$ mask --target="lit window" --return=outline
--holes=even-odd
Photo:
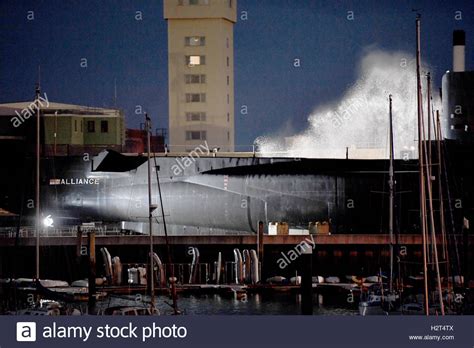
[[[108,133],[108,121],[106,120],[102,120],[101,123],[101,133]]]
[[[207,5],[209,4],[209,0],[178,0],[178,5]]]
[[[95,131],[95,121],[87,121],[87,131],[90,133],[94,133]]]
[[[194,55],[190,55],[185,57],[186,65],[190,66],[205,65],[205,56]]]
[[[206,83],[206,75],[200,74],[202,75],[196,74],[186,74],[185,77],[185,83],[188,84],[202,84]]]
[[[204,46],[205,44],[205,37],[201,36],[192,36],[190,37],[185,37],[185,46]]]
[[[200,102],[204,102],[206,101],[206,97],[205,93],[186,93],[186,101],[187,103]]]
[[[186,140],[206,140],[206,131],[186,131]]]
[[[189,121],[205,121],[206,119],[206,113],[204,112],[190,112],[186,113],[186,120]]]

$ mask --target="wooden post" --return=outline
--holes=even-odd
[[[470,270],[469,249],[469,221],[468,219],[464,217],[463,222],[463,241],[464,247],[463,254],[463,268],[462,266],[463,272],[463,285],[465,289],[469,289]]]
[[[96,288],[95,284],[96,278],[96,264],[95,241],[95,233],[96,232],[92,231],[88,233],[88,244],[89,266],[88,289],[89,294],[88,301],[88,311],[89,315],[94,314],[95,309],[96,297],[95,299]]]
[[[265,279],[264,276],[264,223],[261,221],[258,222],[257,243],[257,247],[258,259],[260,262],[260,279]]]
[[[308,245],[302,248],[301,261],[301,278],[302,276],[301,285],[301,311],[303,315],[313,315],[313,300],[312,277],[312,258],[313,250],[312,246]]]
[[[81,260],[82,254],[81,255],[82,243],[82,238],[83,234],[82,231],[81,226],[78,226],[77,236],[76,247],[76,260],[78,264],[81,264]]]

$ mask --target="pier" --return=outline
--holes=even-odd
[[[168,236],[170,245],[220,245],[253,246],[257,244],[257,235],[182,235],[180,236]],[[333,234],[331,235],[312,235],[317,245],[389,245],[389,234]],[[96,244],[100,246],[105,246],[136,245],[134,246],[147,245],[149,242],[149,237],[145,235],[98,234],[96,238]],[[265,245],[296,245],[310,235],[265,235],[263,241]],[[14,234],[4,234],[0,236],[0,247],[21,246],[34,246],[36,242],[35,236],[31,235],[15,238]],[[69,235],[59,236],[41,236],[41,246],[73,246],[78,244],[78,240],[76,236]],[[404,245],[421,245],[422,239],[421,234],[403,234],[398,237],[397,244]],[[155,236],[154,241],[156,245],[165,244],[165,236]],[[474,246],[474,234],[469,237],[469,244]],[[85,235],[82,241],[83,246],[87,243]],[[458,235],[459,240],[462,240],[462,235]]]

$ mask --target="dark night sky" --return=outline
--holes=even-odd
[[[384,50],[400,50],[413,52],[415,47],[414,14],[412,8],[420,9],[422,16],[423,57],[434,68],[435,84],[439,85],[443,71],[451,69],[451,38],[453,29],[465,29],[467,37],[466,64],[469,69],[474,69],[474,1],[384,1],[238,0],[238,12],[247,11],[249,20],[239,20],[235,27],[235,74],[236,144],[251,144],[256,137],[283,128],[289,128],[297,131],[305,128],[308,114],[318,105],[337,99],[356,78],[357,63],[366,48],[373,45]],[[42,71],[42,89],[52,101],[102,107],[114,106],[114,78],[119,86],[117,106],[125,110],[128,127],[137,127],[143,118],[134,114],[135,105],[140,104],[153,115],[154,127],[167,127],[167,32],[161,1],[156,0],[80,1],[11,1],[0,0],[0,102],[32,100],[39,63]],[[248,105],[248,115],[240,115],[241,105]],[[27,11],[34,11],[35,20],[27,21]],[[462,21],[455,21],[455,11],[462,11]],[[88,68],[80,68],[81,57],[87,59]],[[301,68],[294,68],[293,62],[295,58],[301,59]],[[136,10],[143,13],[143,21],[135,20]],[[347,11],[354,11],[354,21],[347,20]]]

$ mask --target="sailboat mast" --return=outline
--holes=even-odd
[[[423,141],[422,122],[422,96],[421,89],[420,66],[421,59],[420,44],[421,23],[420,16],[418,13],[416,20],[416,69],[417,91],[417,105],[418,127],[418,146],[419,168],[419,178],[420,200],[420,225],[422,234],[423,252],[423,264],[424,286],[424,296],[425,314],[429,315],[428,279],[427,268],[427,242],[425,216],[426,216],[426,207],[424,187],[425,186],[424,179],[423,156],[423,149],[422,145]]]
[[[156,157],[154,157],[156,172],[157,183],[160,203],[165,237],[165,241],[167,250],[168,262],[169,266],[171,269],[171,292],[174,314],[178,315],[179,313],[177,301],[176,284],[175,279],[174,268],[172,265],[170,245],[169,242],[165,214],[162,197],[161,186],[159,176],[159,167],[156,163]]]
[[[153,258],[154,254],[153,245],[153,229],[152,225],[153,221],[153,217],[152,214],[154,209],[152,205],[151,172],[151,158],[150,147],[151,141],[150,137],[151,127],[151,121],[147,113],[145,113],[146,121],[145,126],[147,134],[147,143],[148,183],[148,203],[149,216],[148,214],[149,222],[149,229],[150,263],[150,277],[149,275],[150,283],[150,300],[152,312],[155,308],[154,287],[154,271]]]
[[[439,200],[440,222],[442,236],[443,246],[443,258],[448,264],[447,271],[449,274],[449,261],[447,247],[447,242],[445,221],[444,210],[444,201],[442,183],[442,169],[441,146],[441,135],[440,126],[441,128],[438,109],[436,112],[436,133],[438,168],[438,184]],[[449,279],[449,276],[446,277]]]
[[[434,216],[433,198],[431,181],[432,173],[428,155],[425,142],[423,147],[424,151],[425,159],[427,181],[428,199],[429,205],[431,238],[433,253],[433,258],[434,268],[436,272],[436,276],[438,291],[438,299],[440,303],[441,314],[444,315],[445,314],[442,293],[442,289],[440,273],[437,245]],[[422,117],[422,128],[424,131],[424,122]]]
[[[390,134],[390,156],[389,179],[389,225],[390,247],[390,273],[389,286],[390,294],[393,290],[393,271],[394,249],[394,184],[395,186],[394,177],[394,155],[393,132],[393,128],[392,105],[392,95],[389,95],[389,112]]]
[[[426,75],[427,81],[427,89],[426,93],[427,105],[427,141],[424,142],[424,153],[426,165],[425,168],[426,180],[428,193],[432,192],[432,178],[431,174],[432,170],[432,156],[431,149],[432,151],[431,140],[431,81],[431,75],[428,71]],[[431,243],[430,248],[426,247],[431,251],[428,254],[428,263],[430,263],[430,255],[432,258],[435,252],[436,244]],[[427,231],[428,235],[431,230],[435,228],[434,225],[428,225],[431,227]],[[422,120],[423,122],[423,134],[425,134],[425,128],[424,124],[425,120],[424,116]],[[434,270],[434,262],[431,262],[432,270]],[[430,244],[430,240],[431,239],[427,238],[427,243]],[[425,150],[428,145],[428,151]],[[430,209],[430,215],[432,212]]]
[[[429,71],[427,74],[427,117],[428,127],[427,131],[428,143],[428,160],[429,168],[431,168],[432,158],[431,134],[431,121],[432,117],[431,112],[432,114],[431,103],[431,75]],[[431,180],[429,180],[429,185],[432,186]]]
[[[40,82],[38,79],[38,83],[36,87],[36,97],[35,95],[36,103],[36,143],[36,165],[35,192],[35,200],[36,216],[35,220],[36,242],[36,270],[35,275],[37,280],[41,279],[40,278],[40,231],[41,227],[40,214],[40,154],[41,156],[40,149],[40,124],[40,99],[39,101],[40,93]]]

